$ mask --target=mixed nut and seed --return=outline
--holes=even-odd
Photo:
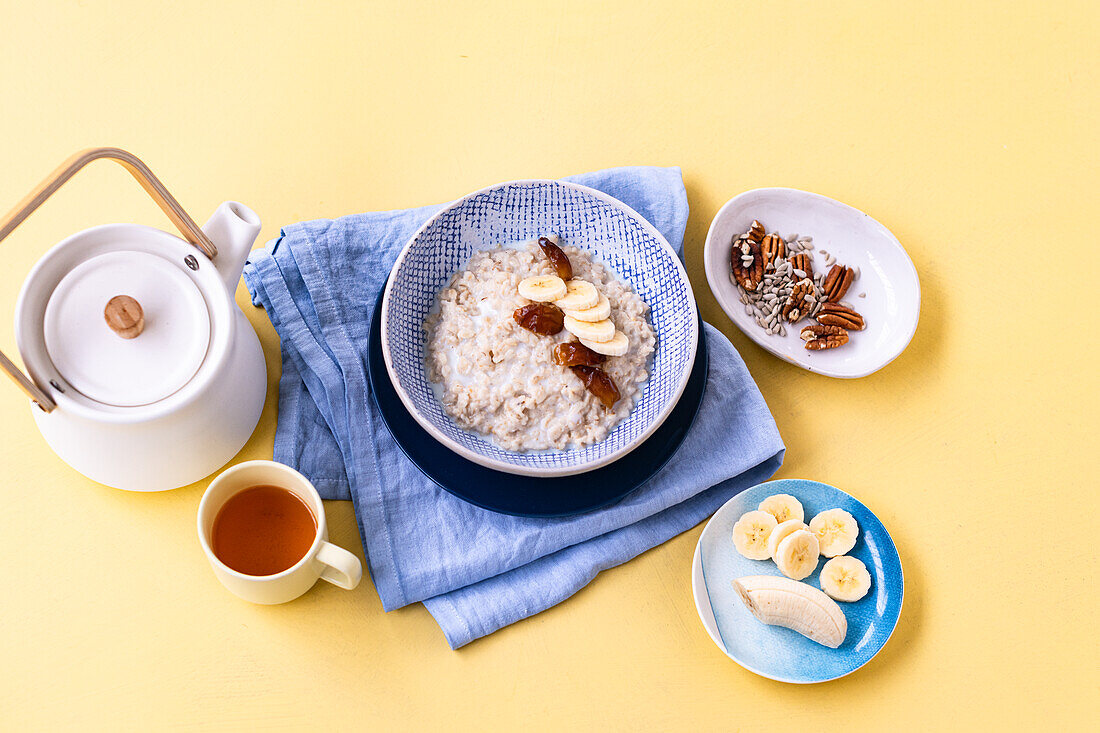
[[[833,256],[820,249],[826,270],[815,272],[812,237],[795,235],[785,238],[776,233],[767,234],[762,223],[755,219],[747,231],[733,238],[731,249],[731,281],[738,286],[746,312],[769,335],[786,336],[788,324],[793,325],[808,317],[818,322],[803,328],[800,334],[808,351],[837,348],[849,342],[849,331],[864,330],[864,318],[847,302],[842,300],[860,274],[858,269],[838,264]]]

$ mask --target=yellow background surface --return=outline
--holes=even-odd
[[[819,728],[1086,726],[1099,696],[1095,440],[1100,432],[1095,328],[1100,102],[1097,3],[909,2],[652,4],[644,2],[436,3],[0,2],[0,207],[7,209],[69,153],[89,145],[119,145],[142,156],[201,223],[225,198],[247,202],[265,221],[259,244],[293,221],[447,201],[484,185],[520,177],[551,177],[626,164],[682,165],[692,212],[686,235],[687,267],[704,315],[736,344],[769,402],[789,450],[779,477],[809,477],[837,485],[864,501],[892,532],[906,569],[906,603],[896,635],[870,665],[838,682],[800,688],[755,677],[722,655],[699,625],[688,572],[700,526],[601,577],[564,604],[454,652],[421,605],[385,614],[369,581],[350,593],[323,584],[286,607],[256,607],[234,599],[214,579],[195,539],[194,514],[206,482],[154,496],[124,493],[87,481],[54,457],[37,432],[26,402],[12,386],[0,385],[0,727],[7,730],[217,728],[621,730]],[[772,184],[813,190],[856,206],[885,223],[905,245],[921,274],[921,326],[908,350],[884,371],[854,382],[813,376],[764,353],[729,323],[708,291],[700,257],[708,224],[722,203],[741,191]],[[87,226],[116,220],[170,226],[121,169],[99,163],[67,187],[0,247],[0,348],[14,354],[11,314],[24,275],[50,244]],[[261,424],[238,459],[270,457],[277,415],[278,340],[263,312],[251,307],[242,284],[236,298],[262,336],[269,367],[269,397]],[[333,540],[361,552],[349,503],[327,505]]]

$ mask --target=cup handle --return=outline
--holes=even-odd
[[[360,560],[352,553],[327,541],[322,543],[320,550],[315,558],[326,566],[319,577],[341,588],[349,590],[354,589],[360,582],[362,575],[362,566]]]

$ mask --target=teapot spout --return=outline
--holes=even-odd
[[[260,219],[254,211],[239,202],[229,201],[222,203],[202,228],[204,232],[217,247],[218,253],[214,260],[214,264],[232,297],[235,291],[249,253],[261,228]]]

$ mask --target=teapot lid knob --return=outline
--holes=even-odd
[[[133,339],[141,334],[145,325],[143,309],[136,299],[126,295],[116,295],[109,300],[104,310],[104,316],[108,325],[115,334],[125,339]]]

